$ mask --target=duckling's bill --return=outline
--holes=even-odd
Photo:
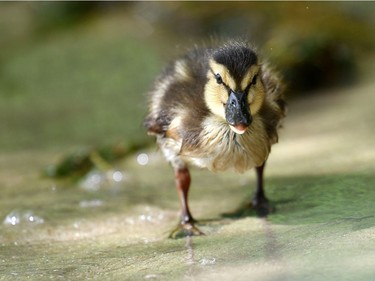
[[[248,128],[249,127],[243,124],[239,124],[234,126],[230,125],[229,125],[232,131],[238,134],[244,134]]]
[[[250,125],[252,121],[252,117],[250,113],[250,109],[247,102],[248,98],[246,93],[240,93],[242,92],[237,93],[231,90],[230,91],[229,97],[225,107],[225,114],[226,120],[233,131],[238,134],[243,134]]]

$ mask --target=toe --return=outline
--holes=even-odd
[[[173,230],[169,236],[169,238],[175,239],[182,238],[190,236],[200,236],[205,234],[197,228],[193,223],[182,223],[184,224],[180,224]]]

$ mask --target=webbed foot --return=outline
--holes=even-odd
[[[260,217],[266,217],[271,213],[275,212],[275,209],[270,202],[266,197],[259,197],[255,196],[252,201],[251,204],[251,208],[255,210],[256,214]]]
[[[173,230],[169,236],[169,238],[176,239],[182,238],[190,236],[197,236],[206,235],[201,231],[192,223],[186,222],[188,223],[181,223]]]

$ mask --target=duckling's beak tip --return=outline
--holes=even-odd
[[[244,134],[248,128],[249,127],[243,124],[239,124],[234,126],[230,125],[231,130],[236,133],[239,134]]]

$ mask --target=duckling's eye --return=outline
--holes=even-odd
[[[216,81],[218,84],[222,84],[223,82],[221,75],[218,73],[216,74],[215,75]]]

